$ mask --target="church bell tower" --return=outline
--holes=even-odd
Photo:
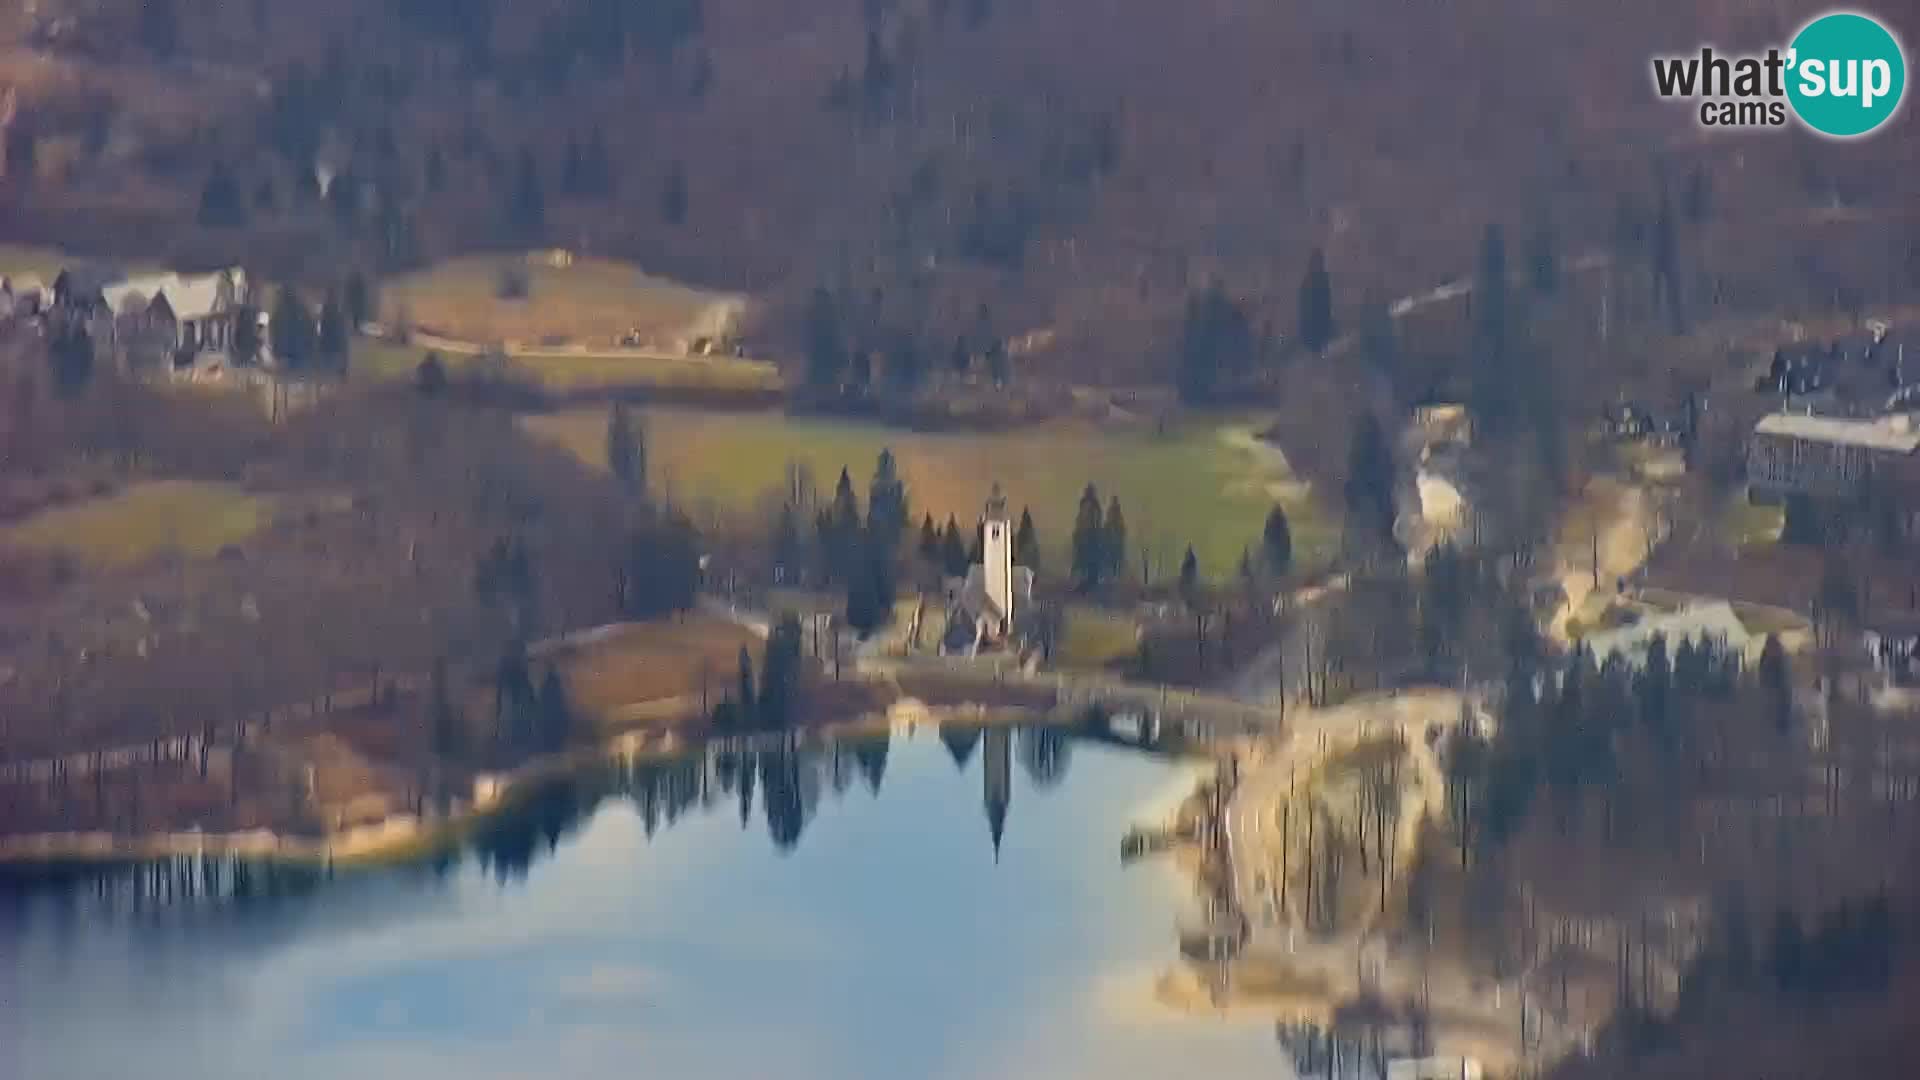
[[[983,572],[986,595],[1006,621],[1002,632],[1010,632],[1014,623],[1013,539],[1004,496],[996,482],[987,503],[983,519]]]

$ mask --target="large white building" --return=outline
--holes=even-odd
[[[1616,653],[1636,670],[1644,667],[1655,635],[1664,638],[1669,660],[1683,641],[1691,641],[1696,648],[1707,646],[1740,656],[1744,662],[1755,659],[1756,640],[1730,605],[1723,600],[1691,604],[1678,611],[1649,616],[1629,625],[1587,636],[1585,640],[1595,664],[1603,664]]]
[[[1006,500],[996,484],[987,503],[980,525],[982,561],[970,566],[966,578],[947,580],[948,622],[944,645],[949,649],[963,649],[972,655],[985,647],[1005,644],[1013,635],[1017,618],[1032,601],[1033,573],[1030,568],[1019,566],[1014,561],[1014,532],[1006,511]]]

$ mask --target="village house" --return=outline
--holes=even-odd
[[[1920,657],[1920,612],[1871,615],[1862,630],[1861,643],[1875,674],[1887,684],[1899,687],[1910,687],[1915,685],[1920,672],[1916,670],[1916,659]]]
[[[254,318],[259,353],[247,361],[271,362],[266,352],[266,316],[252,309],[249,283],[243,269],[233,268],[202,275],[156,274],[126,278],[102,288],[101,297],[112,319],[109,342],[130,371],[157,366],[173,369],[202,367],[232,362],[231,351],[237,339],[239,318]]]
[[[1691,392],[1683,397],[1677,407],[1665,413],[1658,413],[1635,401],[1623,401],[1609,408],[1603,416],[1603,425],[1609,437],[1622,441],[1646,441],[1661,445],[1681,445],[1690,441],[1698,429],[1699,418],[1706,410],[1706,398]]]

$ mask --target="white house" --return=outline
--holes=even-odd
[[[1636,670],[1645,665],[1654,636],[1664,636],[1669,660],[1682,641],[1692,641],[1696,648],[1706,645],[1741,656],[1743,660],[1751,659],[1755,640],[1729,604],[1723,600],[1691,604],[1678,611],[1649,616],[1627,626],[1586,636],[1585,641],[1596,664],[1603,664],[1616,652]]]
[[[234,343],[239,319],[252,300],[249,282],[243,269],[231,268],[207,274],[187,275],[168,273],[132,276],[101,288],[101,297],[113,320],[114,343],[136,364],[165,357],[178,366],[183,358],[195,366],[207,360],[226,360]],[[256,329],[265,330],[265,316],[255,313]],[[264,333],[259,338],[264,352]]]

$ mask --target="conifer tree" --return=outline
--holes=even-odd
[[[610,470],[616,479],[631,495],[644,495],[647,487],[647,475],[646,454],[643,433],[634,422],[624,403],[616,401],[610,410],[607,434],[607,457]]]
[[[1017,565],[1027,568],[1038,575],[1041,565],[1041,552],[1034,521],[1029,509],[1023,508],[1014,541],[1014,558]]]
[[[956,519],[950,515],[943,534],[941,551],[944,567],[948,576],[957,577],[966,574],[968,568],[967,553],[964,541]]]
[[[739,649],[737,684],[735,705],[737,721],[743,726],[752,726],[756,718],[759,702],[755,689],[753,661],[745,645]]]
[[[1116,581],[1123,577],[1127,554],[1127,526],[1117,495],[1111,497],[1102,523],[1101,551],[1103,563],[1102,571],[1106,579]]]
[[[1268,515],[1262,534],[1262,555],[1267,570],[1277,576],[1284,576],[1291,571],[1293,548],[1289,522],[1282,507],[1276,504]]]
[[[334,291],[329,290],[324,297],[318,323],[316,353],[334,370],[346,370],[350,346],[350,334],[347,317],[339,297]]]
[[[558,671],[550,668],[547,672],[539,693],[538,712],[540,725],[539,740],[541,749],[550,753],[564,749],[570,743],[572,721],[571,706]]]
[[[923,516],[917,544],[917,552],[922,561],[930,565],[939,565],[941,560],[940,543],[940,534],[929,512]]]
[[[1091,590],[1100,584],[1107,566],[1104,522],[1097,490],[1091,483],[1086,486],[1080,499],[1071,540],[1072,571],[1075,581],[1082,590]]]
[[[883,448],[879,454],[869,490],[867,518],[869,536],[875,546],[877,555],[888,558],[896,551],[904,538],[910,519],[907,488],[899,475],[895,459],[890,450]]]
[[[280,364],[292,369],[299,369],[311,363],[316,333],[312,315],[293,286],[289,285],[280,290],[272,316],[270,330],[274,357]]]
[[[1309,350],[1317,354],[1323,353],[1332,342],[1335,328],[1333,320],[1330,277],[1326,267],[1324,253],[1316,247],[1310,255],[1299,293],[1299,332],[1301,343]]]

